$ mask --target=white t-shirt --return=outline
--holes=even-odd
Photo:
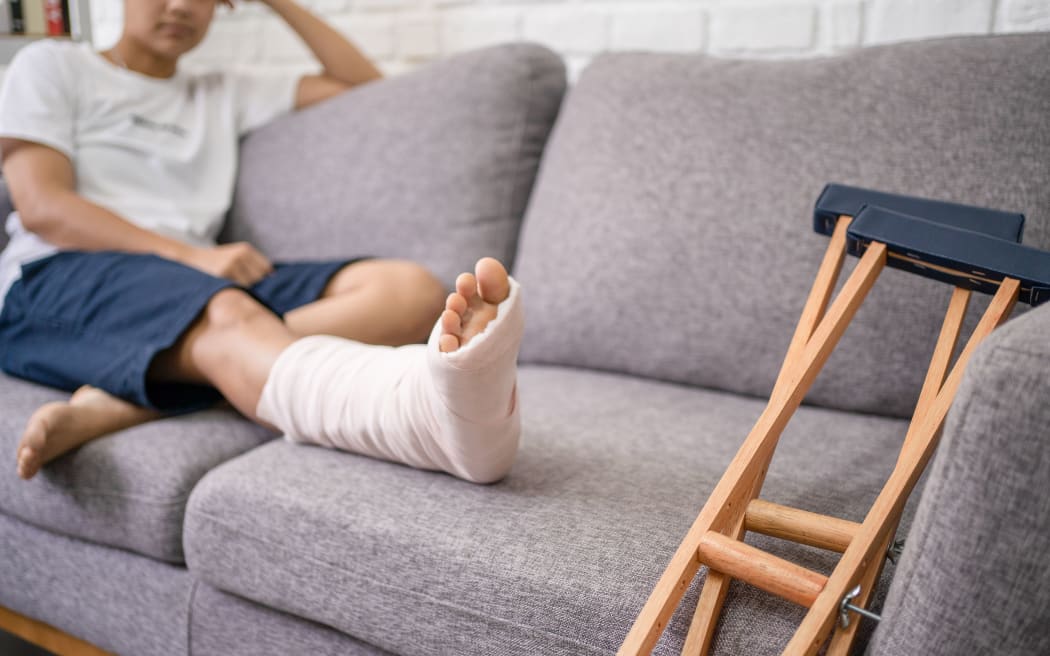
[[[113,65],[87,44],[42,39],[20,50],[6,71],[0,93],[0,135],[49,145],[69,157],[74,167],[77,194],[142,227],[197,246],[213,246],[232,200],[238,160],[238,142],[241,135],[293,109],[300,75],[288,73],[247,74],[234,72],[178,73],[170,79],[153,78]],[[21,273],[21,264],[57,252],[57,248],[24,229],[16,211],[7,217],[6,228],[11,240],[0,256],[0,301]]]

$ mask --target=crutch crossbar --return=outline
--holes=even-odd
[[[702,536],[698,548],[698,556],[701,561],[717,571],[743,581],[805,607],[811,606],[827,583],[827,577],[768,553],[742,542],[710,530]]]
[[[806,545],[840,553],[845,551],[860,527],[859,523],[797,509],[760,499],[754,499],[749,503],[745,516],[745,530],[783,539]]]
[[[864,609],[879,575],[906,501],[936,446],[939,434],[969,358],[981,341],[1008,317],[1018,298],[1034,305],[1050,299],[1050,254],[1019,245],[1024,223],[1020,214],[831,184],[822,191],[814,213],[814,230],[832,237],[766,407],[682,541],[621,646],[620,655],[649,654],[702,565],[707,571],[682,654],[705,654],[710,645],[731,579],[736,578],[809,608],[783,654],[812,655],[825,646],[828,656],[844,656],[850,650],[858,622],[834,627],[843,607]],[[758,499],[782,431],[885,266],[898,268],[955,285],[920,396],[893,471],[862,523],[825,516]],[[843,554],[827,577],[743,543],[748,530]],[[971,290],[994,293],[991,303],[952,365]],[[861,258],[834,300],[832,296],[847,251]]]

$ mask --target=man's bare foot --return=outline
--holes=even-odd
[[[442,334],[439,339],[439,351],[447,353],[453,352],[466,345],[474,337],[482,332],[491,320],[497,317],[497,305],[508,297],[510,290],[508,275],[504,267],[498,260],[487,257],[476,262],[475,275],[468,273],[460,274],[456,281],[456,292],[450,294],[446,302],[446,308],[441,317]]]
[[[17,472],[20,477],[27,480],[33,477],[44,464],[92,439],[161,417],[158,412],[137,406],[91,386],[84,386],[74,392],[69,401],[48,403],[37,409],[28,421],[17,450]]]

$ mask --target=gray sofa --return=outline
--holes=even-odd
[[[100,439],[55,462],[29,483],[15,479],[13,453],[20,430],[34,407],[65,394],[9,378],[0,379],[0,453],[12,454],[0,477],[0,605],[121,654],[595,654],[615,652],[689,524],[763,408],[827,240],[810,229],[813,201],[828,180],[1027,213],[1026,243],[1050,249],[1050,35],[957,38],[870,48],[827,59],[768,62],[638,53],[602,56],[566,91],[563,63],[543,47],[517,44],[465,54],[408,75],[369,85],[261,129],[242,143],[242,169],[227,238],[250,238],[274,258],[367,254],[417,258],[448,282],[482,253],[503,257],[523,286],[528,326],[521,353],[522,445],[511,475],[490,487],[358,456],[287,443],[221,409],[169,419]],[[900,565],[887,565],[877,596],[885,618],[874,634],[868,621],[856,651],[876,654],[1029,654],[1050,652],[1050,455],[1050,307],[1011,320],[986,342],[971,365],[922,490],[909,503],[901,533],[911,532]],[[950,293],[947,286],[892,270],[884,274],[782,439],[762,497],[859,521],[892,467]],[[802,610],[735,582],[712,650],[718,654],[774,654],[784,647]],[[834,561],[825,553],[750,535],[747,541],[825,572]],[[680,651],[690,614],[679,611],[655,653]]]

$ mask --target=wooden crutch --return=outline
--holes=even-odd
[[[816,202],[815,229],[832,237],[767,405],[672,558],[620,648],[621,656],[650,653],[702,564],[709,568],[682,653],[707,654],[730,581],[735,578],[810,608],[783,654],[815,654],[833,632],[827,654],[848,654],[859,622],[849,620],[849,611],[862,614],[877,581],[907,498],[932,454],[968,360],[979,343],[1008,317],[1017,299],[1036,305],[1050,297],[1050,254],[1019,245],[1024,215],[829,184]],[[885,265],[955,284],[935,351],[894,470],[861,524],[779,505],[758,498],[779,437]],[[747,530],[841,553],[841,559],[828,577],[743,543]],[[995,295],[953,367],[949,368],[972,289]],[[828,307],[846,251],[861,258],[833,303]]]

